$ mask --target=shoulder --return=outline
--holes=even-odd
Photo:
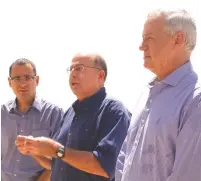
[[[38,99],[38,101],[42,109],[48,109],[60,112],[61,110],[63,113],[63,109],[59,106],[44,99]]]
[[[1,105],[1,110],[2,112],[6,112],[10,111],[13,106],[14,100],[11,100]]]
[[[183,117],[186,121],[191,117],[193,117],[198,114],[201,116],[201,88],[200,84],[196,84],[194,88],[189,95],[187,99],[183,108],[182,115],[182,119]]]
[[[111,97],[106,97],[103,102],[101,107],[101,113],[99,114],[100,118],[98,123],[100,126],[100,130],[104,131],[107,130],[113,130],[115,134],[119,134],[121,132],[122,135],[125,130],[126,132],[130,124],[131,118],[131,113],[121,101],[115,98]]]
[[[189,94],[187,100],[186,99],[185,109],[194,108],[192,107],[197,107],[201,102],[201,88],[200,84],[196,83],[198,84],[195,84],[195,85]]]
[[[64,110],[63,118],[70,117],[68,116],[74,115],[74,111],[72,106],[70,106],[65,112]]]
[[[103,109],[104,107],[105,112],[109,113],[110,114],[121,115],[125,115],[125,116],[130,118],[131,117],[131,113],[123,103],[123,102],[115,98],[110,96],[106,96],[106,97],[103,102],[102,105]]]

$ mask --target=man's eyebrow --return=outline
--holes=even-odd
[[[147,33],[142,35],[143,38],[147,36],[152,35],[152,33]]]
[[[84,65],[86,64],[80,63],[76,63],[71,65],[71,66],[75,66]]]

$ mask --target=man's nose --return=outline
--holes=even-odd
[[[148,49],[148,48],[147,44],[146,44],[142,42],[140,46],[139,45],[139,50],[142,51],[147,51]]]
[[[24,88],[25,87],[27,86],[27,83],[25,82],[20,82],[20,87]]]

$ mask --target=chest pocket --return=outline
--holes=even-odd
[[[31,135],[34,137],[42,137],[40,136],[46,137],[50,137],[50,133],[51,133],[49,129],[44,129],[46,130],[42,129],[39,129],[41,130],[33,130],[31,131]]]
[[[79,116],[75,116],[72,122],[69,132],[68,138],[68,142],[73,148],[82,150],[87,151],[92,151],[95,147],[97,144],[96,139],[98,131],[97,130],[97,116],[88,114],[87,112]]]
[[[29,130],[29,135],[32,135],[34,137],[42,137],[40,136],[46,137],[50,137],[51,135],[51,115],[46,113],[46,112],[38,114],[33,114],[33,115],[30,119],[28,123],[27,130]],[[32,111],[34,111],[33,109]]]

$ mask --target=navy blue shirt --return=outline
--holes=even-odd
[[[65,146],[76,150],[93,152],[94,155],[110,178],[110,179],[105,178],[101,176],[90,174],[75,168],[64,162],[58,159],[54,159],[52,165],[52,170],[51,181],[103,181],[114,180],[114,175],[117,158],[123,142],[126,136],[130,121],[131,115],[121,102],[116,100],[110,99],[106,96],[105,88],[101,88],[97,93],[90,97],[82,101],[76,101],[67,111],[64,116],[64,122],[59,134],[56,139]]]

